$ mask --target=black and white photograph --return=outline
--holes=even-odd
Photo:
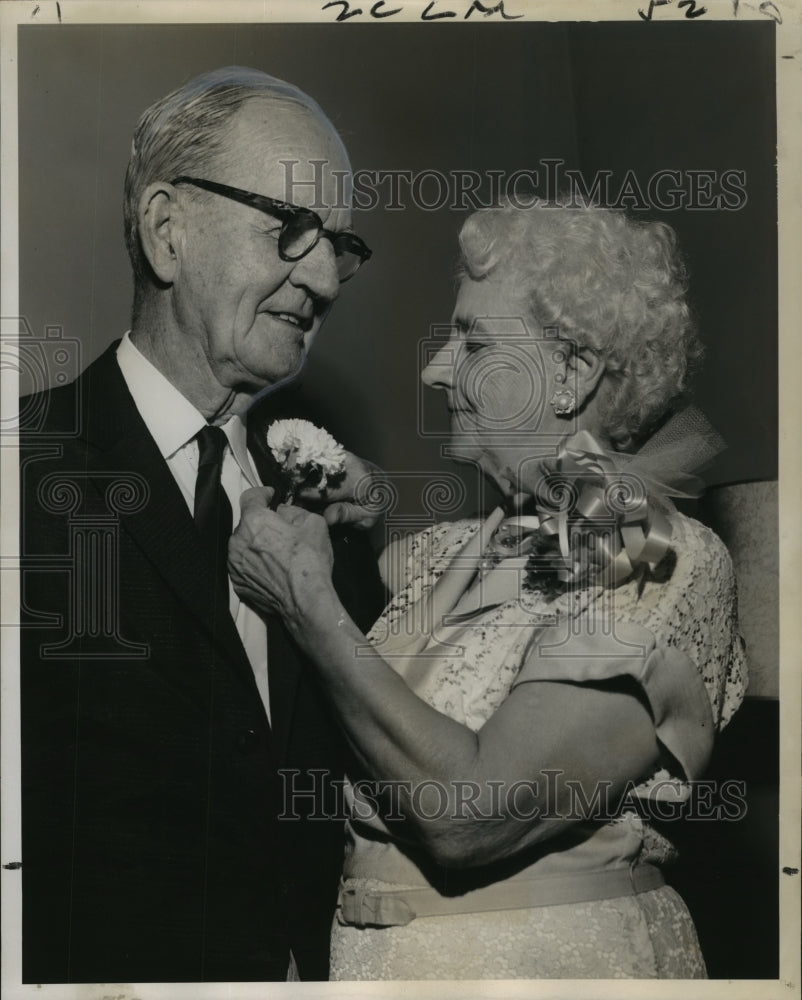
[[[2,794],[2,985],[7,996],[117,1000],[295,997],[790,997],[800,992],[799,382],[802,10],[796,2],[452,0],[296,0],[292,3],[12,3],[2,4]]]

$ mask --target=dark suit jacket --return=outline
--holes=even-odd
[[[336,811],[336,780],[344,770],[344,749],[311,671],[276,619],[268,622],[272,730],[226,601],[199,549],[193,521],[173,477],[141,420],[119,370],[112,345],[75,383],[21,402],[23,573],[22,717],[23,979],[28,982],[257,980],[284,979],[291,945],[304,978],[326,978],[328,938],[342,853],[341,822],[310,818]],[[367,542],[355,532],[334,530],[335,585],[354,618],[366,628],[380,611],[384,596]],[[264,477],[271,481],[270,455],[255,436],[249,444]],[[313,787],[325,789],[317,798],[287,797],[286,790]]]

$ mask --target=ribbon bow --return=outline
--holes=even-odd
[[[658,509],[647,491],[646,477],[639,476],[635,461],[621,468],[588,431],[583,430],[567,439],[554,459],[542,461],[544,476],[535,493],[535,508],[539,518],[539,536],[558,540],[560,566],[556,566],[556,577],[562,583],[585,583],[615,586],[643,567],[653,571],[668,551],[672,530],[667,517]],[[534,552],[530,560],[534,571],[545,561]]]

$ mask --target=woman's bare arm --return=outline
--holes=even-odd
[[[346,737],[365,772],[386,785],[416,836],[438,863],[455,866],[481,864],[502,858],[553,835],[582,816],[582,802],[592,803],[596,794],[606,795],[612,806],[628,782],[646,775],[658,759],[658,745],[649,711],[632,692],[565,683],[533,682],[518,685],[478,733],[433,709],[410,690],[404,680],[373,650],[343,608],[330,582],[331,554],[324,520],[290,507],[273,514],[245,497],[242,521],[230,547],[230,570],[237,593],[254,605],[281,614],[294,639],[315,664]]]

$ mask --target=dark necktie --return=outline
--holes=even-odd
[[[204,542],[219,582],[228,593],[227,559],[228,544],[233,528],[233,518],[231,504],[221,484],[222,461],[227,441],[225,434],[220,427],[206,426],[196,435],[199,446],[199,462],[195,493],[194,517],[195,523]]]

